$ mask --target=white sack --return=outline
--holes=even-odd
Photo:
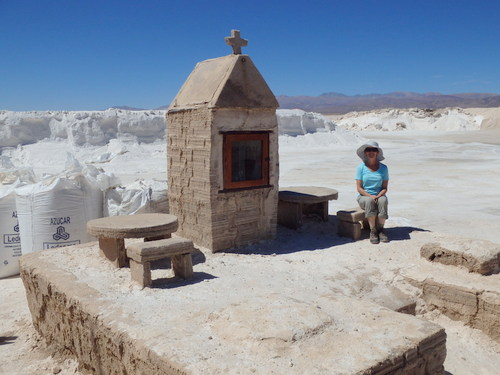
[[[17,215],[15,189],[20,187],[28,183],[34,183],[34,174],[32,169],[28,167],[16,167],[11,161],[9,157],[2,155],[0,158],[0,278],[7,277],[19,274],[19,258],[22,254],[21,249],[20,234]]]
[[[19,258],[21,255],[21,246],[19,228],[17,216],[15,194],[15,188],[21,183],[17,183],[9,186],[0,186],[0,236],[1,240],[0,247],[0,278],[2,278],[19,274]]]
[[[110,216],[129,215],[139,213],[168,213],[169,209],[168,204],[168,194],[166,181],[146,180],[140,180],[124,187],[120,186],[109,189],[105,192],[104,207],[104,216]]]
[[[89,220],[102,217],[102,209],[103,193],[97,186],[93,184],[82,174],[76,173],[72,176],[54,177],[35,184],[16,189],[16,201],[19,224],[21,232],[21,245],[23,254],[50,248],[68,246],[88,242],[94,240],[86,231],[86,224]]]

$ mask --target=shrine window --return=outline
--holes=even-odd
[[[229,133],[223,133],[224,183],[224,189],[235,189],[269,186],[269,132],[231,132]]]

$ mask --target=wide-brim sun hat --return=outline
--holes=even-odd
[[[380,151],[378,151],[377,160],[380,161],[384,160],[383,151],[376,141],[368,141],[357,149],[357,154],[363,161],[367,160],[365,152],[366,147],[367,148],[376,148]]]

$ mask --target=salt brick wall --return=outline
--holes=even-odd
[[[279,163],[278,158],[278,135],[276,114],[274,109],[217,109],[198,108],[168,112],[168,175],[170,212],[179,218],[179,235],[193,240],[196,244],[215,251],[240,246],[265,239],[274,238],[276,234],[277,220]],[[270,165],[269,170],[271,187],[236,191],[223,192],[223,136],[221,132],[227,131],[270,131],[269,140]]]
[[[170,213],[178,217],[179,228],[176,234],[190,239],[197,244],[206,247],[211,243],[212,237],[211,223],[209,174],[210,156],[211,112],[205,108],[174,111],[168,113],[167,171],[168,177],[168,189]]]
[[[274,238],[276,234],[277,220],[279,164],[278,149],[278,127],[275,109],[216,109],[214,113],[214,124],[212,128],[213,168],[217,173],[211,175],[212,193],[212,206],[213,246],[214,250],[240,246],[261,240]],[[228,131],[272,131],[269,135],[269,155],[270,159],[269,172],[270,179],[269,184],[273,187],[218,193],[218,191],[223,189],[223,159],[222,150],[223,136],[219,133]]]

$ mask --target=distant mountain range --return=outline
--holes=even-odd
[[[396,92],[380,94],[355,95],[351,96],[333,92],[324,94],[317,96],[291,96],[281,95],[277,97],[281,109],[300,109],[310,112],[316,112],[326,114],[342,114],[355,111],[369,111],[378,109],[395,108],[421,108],[436,109],[450,107],[475,108],[500,107],[500,95],[491,93],[464,93],[452,94],[430,93]],[[140,110],[139,108],[135,108],[124,106],[118,106],[112,108],[132,110]],[[169,107],[166,105],[155,109],[158,110],[164,110]]]
[[[326,114],[341,114],[356,111],[369,111],[377,109],[394,108],[424,108],[435,109],[449,107],[460,107],[464,108],[483,107],[500,107],[500,95],[488,93],[470,93],[448,94],[433,93],[393,92],[392,93],[380,94],[356,95],[352,96],[336,93],[326,93],[319,96],[278,96],[277,99],[282,109],[292,109],[296,108],[312,112],[316,112]]]

